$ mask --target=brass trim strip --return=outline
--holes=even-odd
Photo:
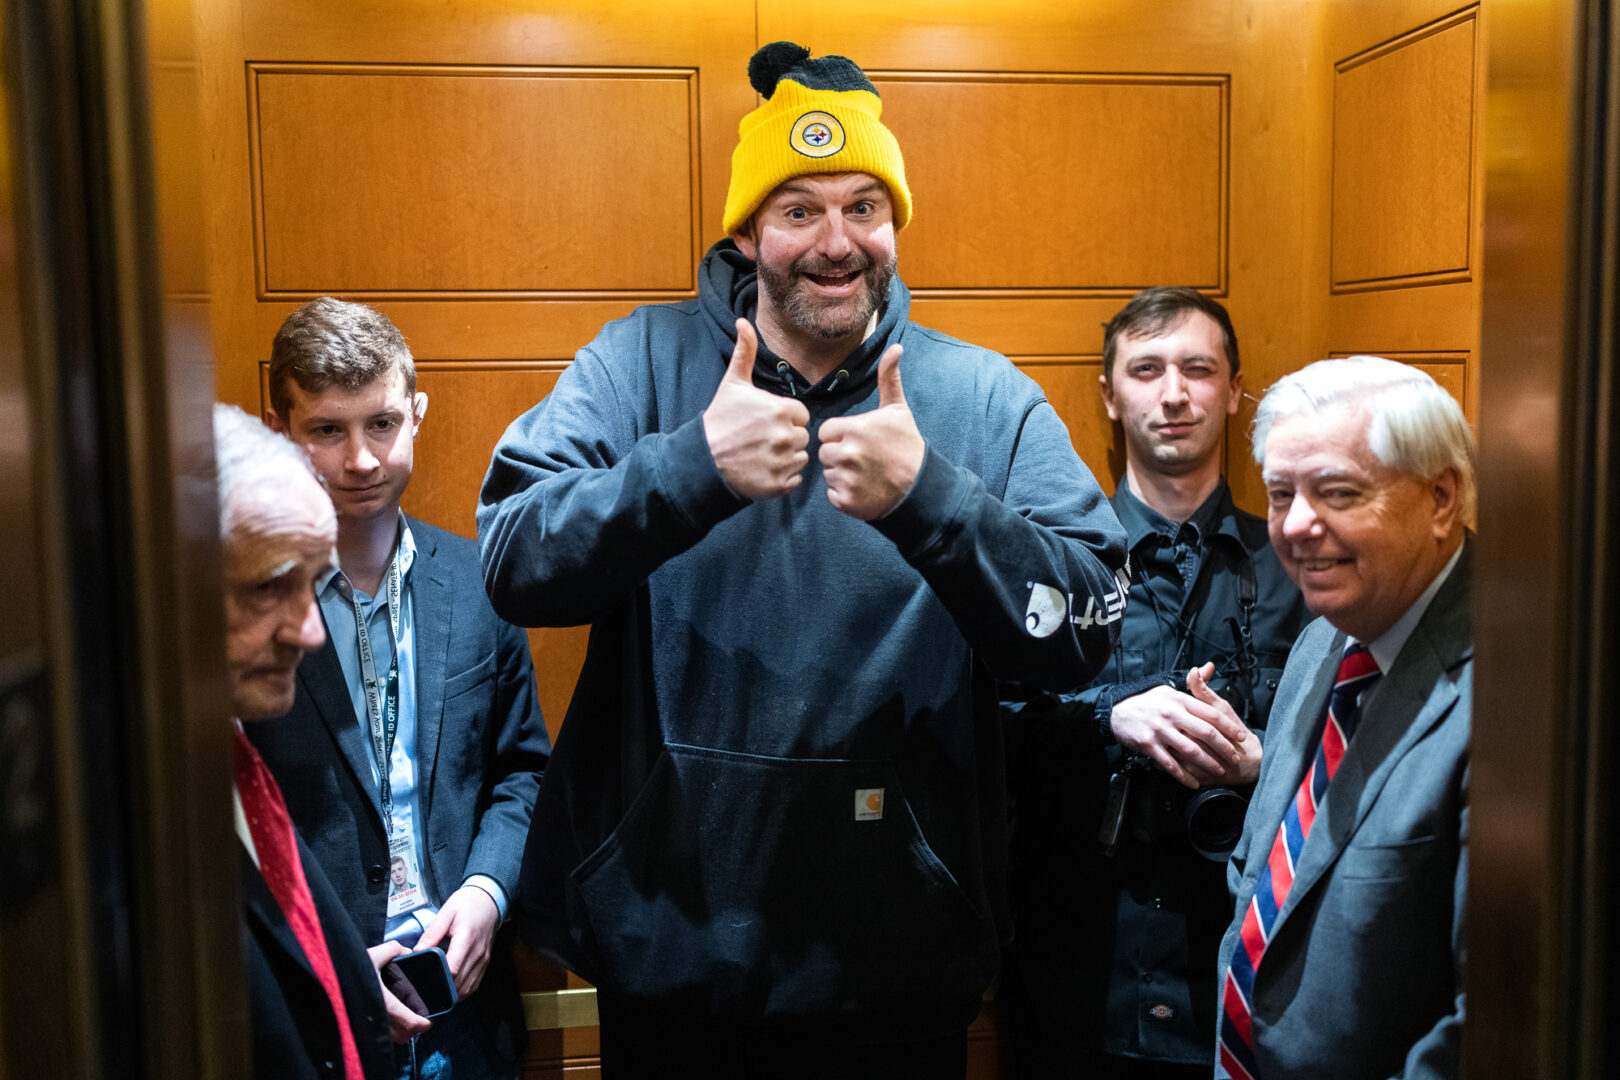
[[[526,1028],[531,1031],[554,1030],[597,1026],[599,1022],[595,988],[577,988],[552,991],[526,992],[521,995]]]

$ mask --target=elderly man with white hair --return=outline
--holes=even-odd
[[[1274,702],[1262,773],[1227,877],[1237,902],[1223,943],[1217,1076],[1239,1080],[1423,1078],[1456,1076],[1462,1025],[1472,651],[1469,532],[1475,493],[1473,439],[1457,403],[1422,371],[1378,357],[1318,361],[1276,383],[1260,403],[1253,443],[1268,492],[1270,542],[1316,616],[1292,651]]]
[[[242,947],[252,1030],[249,1052],[254,1080],[315,1080],[319,1077],[377,1080],[394,1075],[378,967],[405,949],[391,942],[369,951],[289,817],[279,785],[243,732],[242,722],[258,723],[283,715],[293,706],[296,667],[304,654],[321,646],[325,636],[314,589],[336,560],[334,508],[303,450],[236,408],[216,404],[213,416],[219,498],[227,672],[236,742],[236,772],[233,796],[242,880]]]

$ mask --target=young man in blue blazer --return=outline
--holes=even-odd
[[[369,944],[390,940],[415,948],[444,947],[462,1002],[429,1028],[394,999],[386,1002],[402,1068],[430,1075],[449,1065],[458,1079],[518,1075],[524,1027],[510,958],[495,940],[516,891],[524,841],[549,743],[539,709],[526,634],[495,616],[485,596],[475,542],[409,517],[399,507],[414,465],[414,442],[428,407],[403,337],[386,316],[362,305],[321,297],[290,315],[273,342],[270,370],[271,424],[305,448],[327,486],[337,513],[339,566],[317,585],[328,643],[301,663],[293,712],[251,734],[285,789],[289,809]],[[392,887],[398,859],[405,863],[407,888]]]

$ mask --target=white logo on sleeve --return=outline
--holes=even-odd
[[[1051,637],[1066,618],[1081,630],[1088,630],[1095,626],[1105,626],[1121,618],[1125,609],[1126,587],[1121,582],[1115,591],[1103,595],[1100,610],[1097,597],[1087,595],[1084,613],[1069,615],[1074,606],[1074,597],[1052,586],[1032,582],[1027,583],[1032,592],[1025,618],[1026,629],[1033,638]]]
[[[1026,628],[1033,637],[1044,638],[1053,634],[1062,622],[1067,610],[1066,595],[1054,587],[1030,582],[1031,595],[1025,619]]]

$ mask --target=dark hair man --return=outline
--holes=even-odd
[[[1241,825],[1244,798],[1259,772],[1262,730],[1287,652],[1306,619],[1303,603],[1268,544],[1265,521],[1236,508],[1221,472],[1227,418],[1238,409],[1242,385],[1236,337],[1224,306],[1192,289],[1152,288],[1139,293],[1106,325],[1101,389],[1107,413],[1122,428],[1127,468],[1111,503],[1126,530],[1131,558],[1131,594],[1115,656],[1079,695],[1035,695],[1009,705],[1016,806],[1015,938],[1000,999],[1007,1004],[1019,1074],[1033,1078],[1208,1076],[1216,950],[1230,910],[1222,866]]]
[[[397,895],[416,888],[415,884],[410,879],[408,861],[402,856],[394,856],[390,863],[390,886],[389,891],[390,903]]]
[[[1254,449],[1268,493],[1270,541],[1317,619],[1300,636],[1278,687],[1262,772],[1228,874],[1236,908],[1222,945],[1217,1075],[1238,1080],[1441,1078],[1456,1077],[1465,1011],[1463,979],[1472,654],[1470,583],[1475,457],[1472,436],[1458,404],[1423,371],[1382,358],[1355,357],[1317,362],[1277,382],[1261,401],[1254,424]]]
[[[475,543],[402,514],[399,503],[414,470],[414,442],[426,411],[427,395],[416,391],[414,362],[400,333],[386,317],[362,305],[321,297],[288,316],[271,347],[271,423],[305,448],[333,498],[341,567],[322,576],[317,591],[329,642],[299,666],[297,699],[286,719],[253,730],[254,742],[285,785],[288,806],[367,941],[444,947],[462,1001],[453,1012],[428,1024],[387,994],[391,1033],[402,1044],[425,1032],[402,1062],[415,1059],[425,1075],[449,1066],[457,1077],[516,1077],[524,1029],[510,957],[494,940],[517,885],[523,842],[549,743],[536,700],[527,636],[496,617],[483,593]],[[397,858],[405,863],[407,888],[395,890],[389,869]]]
[[[403,948],[389,944],[371,957],[333,889],[289,819],[279,786],[243,733],[243,721],[255,726],[285,713],[293,703],[295,669],[304,654],[321,646],[324,636],[313,589],[333,564],[336,530],[332,506],[300,449],[234,407],[216,404],[213,417],[219,496],[227,673],[237,739],[237,776],[232,789],[236,829],[242,845],[243,952],[251,1018],[253,1075],[264,1080],[311,1080],[340,1073],[347,1080],[379,1080],[393,1073],[377,967]]]
[[[1119,608],[1123,536],[1050,404],[1006,359],[909,322],[909,294],[896,273],[896,234],[913,212],[900,154],[872,85],[851,61],[776,42],[755,53],[749,77],[766,100],[741,122],[721,240],[703,260],[697,300],[642,308],[607,326],[560,377],[553,393],[510,427],[495,451],[478,512],[487,583],[498,611],[523,624],[594,623],[589,651],[530,835],[520,907],[533,940],[597,985],[606,1075],[962,1076],[966,1029],[995,970],[1005,933],[1003,781],[993,675],[1064,689],[1081,684],[1107,657]]]

